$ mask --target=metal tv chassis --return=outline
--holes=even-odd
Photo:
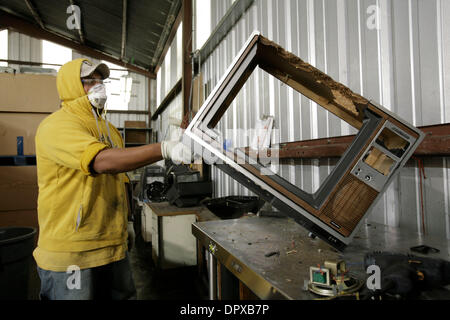
[[[424,133],[379,105],[362,97],[315,68],[254,31],[250,37],[185,131],[183,142],[194,148],[194,152],[204,157],[205,161],[215,165],[314,234],[337,249],[342,250],[349,244],[370,209],[424,138]],[[359,130],[353,142],[341,158],[331,173],[316,192],[311,194],[304,191],[275,174],[270,174],[270,166],[265,166],[253,158],[248,150],[237,149],[233,150],[224,149],[223,137],[214,128],[256,67],[262,69],[326,109]]]

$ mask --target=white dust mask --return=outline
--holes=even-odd
[[[106,92],[106,88],[104,84],[97,84],[91,88],[88,92],[88,98],[91,103],[95,108],[99,109],[103,109],[105,105],[107,98]]]

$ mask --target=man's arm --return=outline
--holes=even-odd
[[[163,159],[161,149],[161,143],[155,143],[147,145],[136,147],[117,149],[118,148],[110,149],[105,149],[99,152],[92,162],[92,167],[96,173],[101,174],[107,173],[110,174],[114,174],[126,172],[154,163]]]

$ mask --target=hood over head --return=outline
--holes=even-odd
[[[80,75],[82,62],[89,59],[80,58],[68,62],[62,66],[58,72],[56,82],[57,80],[57,89],[61,102],[61,107],[67,111],[80,117],[86,119],[91,119],[94,117],[92,113],[92,106],[82,84]]]
[[[57,88],[61,101],[68,101],[76,99],[86,95],[82,84],[80,75],[81,69],[81,65],[85,59],[81,59],[83,58],[73,60],[63,65],[60,69],[57,75]]]

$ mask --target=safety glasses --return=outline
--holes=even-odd
[[[89,84],[105,84],[110,83],[110,81],[101,79],[85,78],[87,79],[81,79],[82,83]]]

